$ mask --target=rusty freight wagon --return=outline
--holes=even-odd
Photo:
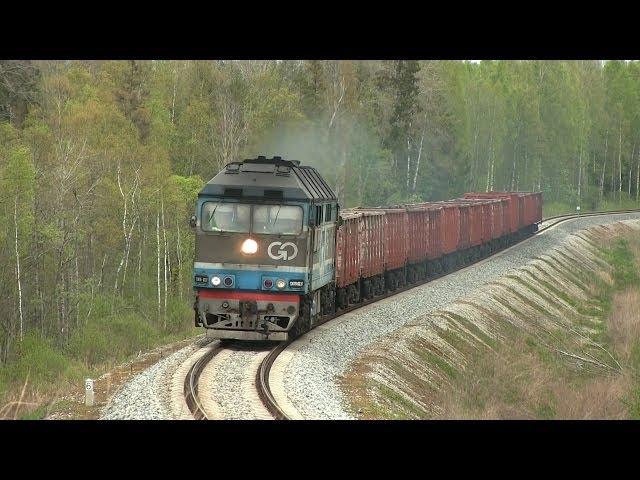
[[[337,287],[342,288],[354,283],[359,279],[360,266],[359,249],[359,219],[363,215],[352,210],[344,210],[340,213],[343,223],[338,229],[336,239],[336,272],[335,279]]]
[[[471,192],[464,195],[465,198],[484,199],[499,199],[506,200],[509,220],[509,233],[514,234],[518,233],[522,234],[533,233],[536,225],[542,220],[542,194],[539,192]]]

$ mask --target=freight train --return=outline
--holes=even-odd
[[[538,192],[504,192],[466,193],[463,198],[445,201],[404,204],[385,207],[340,209],[335,193],[313,167],[301,165],[299,161],[261,157],[230,163],[202,188],[190,223],[195,232],[194,295],[195,326],[209,329],[214,338],[227,339],[288,341],[311,329],[323,320],[353,306],[477,261],[534,233],[542,217],[542,195]]]

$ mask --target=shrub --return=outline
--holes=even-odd
[[[72,365],[69,359],[65,357],[63,353],[56,349],[52,341],[43,337],[36,332],[28,332],[22,341],[17,343],[15,356],[12,362],[0,367],[0,385],[4,384],[5,388],[12,384],[22,384],[29,377],[29,384],[52,383],[68,375],[80,374],[77,365]]]
[[[155,345],[161,338],[159,330],[160,325],[154,325],[135,313],[111,315],[105,317],[92,319],[86,326],[74,333],[68,345],[67,350],[70,355],[91,365],[96,365],[102,362],[113,360],[118,361],[141,350],[147,349]]]

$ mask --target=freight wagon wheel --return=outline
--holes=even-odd
[[[407,276],[407,280],[409,284],[411,284],[415,282],[415,272],[414,267],[409,267],[408,269]]]
[[[437,260],[435,264],[436,264],[436,270],[438,274],[443,273],[444,270],[442,262],[442,259],[438,260]]]
[[[395,276],[394,274],[389,274],[385,280],[386,287],[387,291],[391,292],[397,289]]]
[[[348,295],[348,301],[351,306],[360,302],[360,294],[359,290],[355,284],[353,284],[348,287],[349,294]]]
[[[347,292],[345,288],[338,288],[336,294],[336,303],[338,308],[342,310],[346,308],[348,303],[347,300]]]
[[[368,299],[372,299],[374,296],[374,290],[373,281],[370,279],[365,279],[363,283],[363,294],[364,298]]]

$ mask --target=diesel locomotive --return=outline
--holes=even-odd
[[[321,303],[328,312],[333,304],[336,230],[339,219],[339,208],[336,195],[314,168],[277,157],[269,159],[261,157],[230,163],[204,186],[198,197],[195,215],[190,219],[196,235],[194,272],[195,306],[195,324],[212,330],[213,338],[230,339],[286,341],[312,328],[319,315]]]
[[[226,339],[287,341],[297,337],[336,312],[474,262],[510,245],[535,232],[542,216],[542,195],[538,192],[494,192],[468,193],[462,198],[446,201],[396,205],[391,207],[341,209],[335,194],[314,167],[301,165],[299,161],[260,157],[230,163],[203,187],[190,223],[196,234],[193,285],[195,293],[195,326],[207,328],[214,338]]]

